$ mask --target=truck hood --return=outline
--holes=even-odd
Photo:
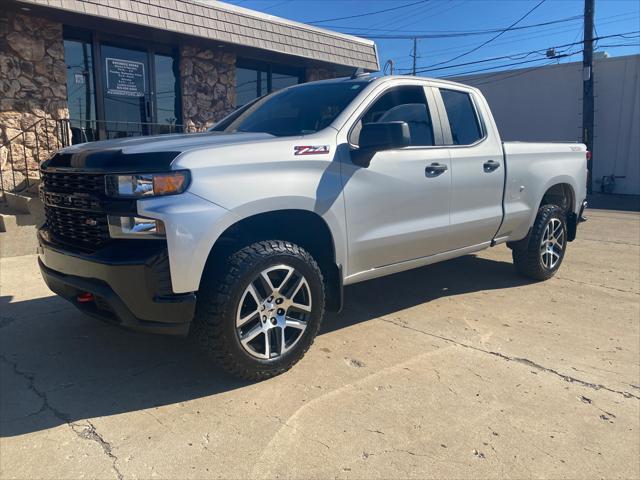
[[[69,169],[101,172],[169,170],[173,160],[182,153],[190,150],[262,141],[277,138],[267,133],[239,133],[206,132],[202,133],[160,135],[156,136],[135,137],[93,142],[75,145],[61,149],[53,156],[42,164],[42,170]]]

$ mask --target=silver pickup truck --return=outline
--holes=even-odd
[[[45,205],[46,223],[39,231],[39,261],[43,276],[51,290],[69,300],[86,313],[129,328],[158,333],[192,335],[208,355],[232,373],[249,379],[263,379],[286,371],[304,355],[317,334],[325,310],[340,311],[344,286],[472,253],[504,242],[511,248],[516,271],[537,280],[548,279],[558,270],[585,208],[587,152],[583,144],[502,142],[487,103],[478,89],[441,80],[410,77],[353,77],[291,86],[241,107],[205,133],[121,139],[77,145],[61,150],[42,164],[41,196]]]

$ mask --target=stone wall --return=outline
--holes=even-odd
[[[236,59],[235,54],[226,52],[191,46],[182,46],[180,54],[180,70],[182,89],[182,102],[183,122],[186,131],[202,131],[235,109],[235,69]]]
[[[11,138],[30,127],[43,118],[56,120],[68,117],[66,86],[66,68],[64,60],[64,50],[62,24],[40,18],[1,10],[0,15],[0,145],[4,145]],[[6,146],[0,147],[0,159],[4,182],[6,187],[6,171],[10,169],[9,161],[12,159],[20,181],[27,170],[36,170],[39,162],[48,154],[43,148],[48,139],[50,145],[54,145],[58,134],[55,129],[55,122],[49,122],[47,129],[41,124],[37,134],[41,144],[36,145],[36,132],[33,128],[25,134],[24,141],[12,142],[11,156]],[[40,158],[36,155],[37,147],[40,151]]]

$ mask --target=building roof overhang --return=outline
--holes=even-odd
[[[90,16],[95,18],[163,31],[218,43],[258,49],[281,55],[295,56],[312,61],[373,71],[380,70],[376,47],[373,41],[296,22],[218,1],[192,0],[166,0],[162,2],[151,0],[19,0],[16,4],[24,9],[33,6],[35,10],[54,10],[59,13]]]

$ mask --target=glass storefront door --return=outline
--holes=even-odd
[[[126,41],[102,40],[99,36],[76,30],[65,31],[65,61],[67,65],[67,89],[72,143],[145,135],[182,132],[178,63],[176,49],[169,46],[155,45],[142,49]]]
[[[104,120],[100,126],[101,133],[108,139],[132,136],[147,135],[151,133],[149,127],[152,122],[151,101],[149,82],[149,69],[148,52],[102,44],[101,48],[102,70],[102,84],[104,108]]]

